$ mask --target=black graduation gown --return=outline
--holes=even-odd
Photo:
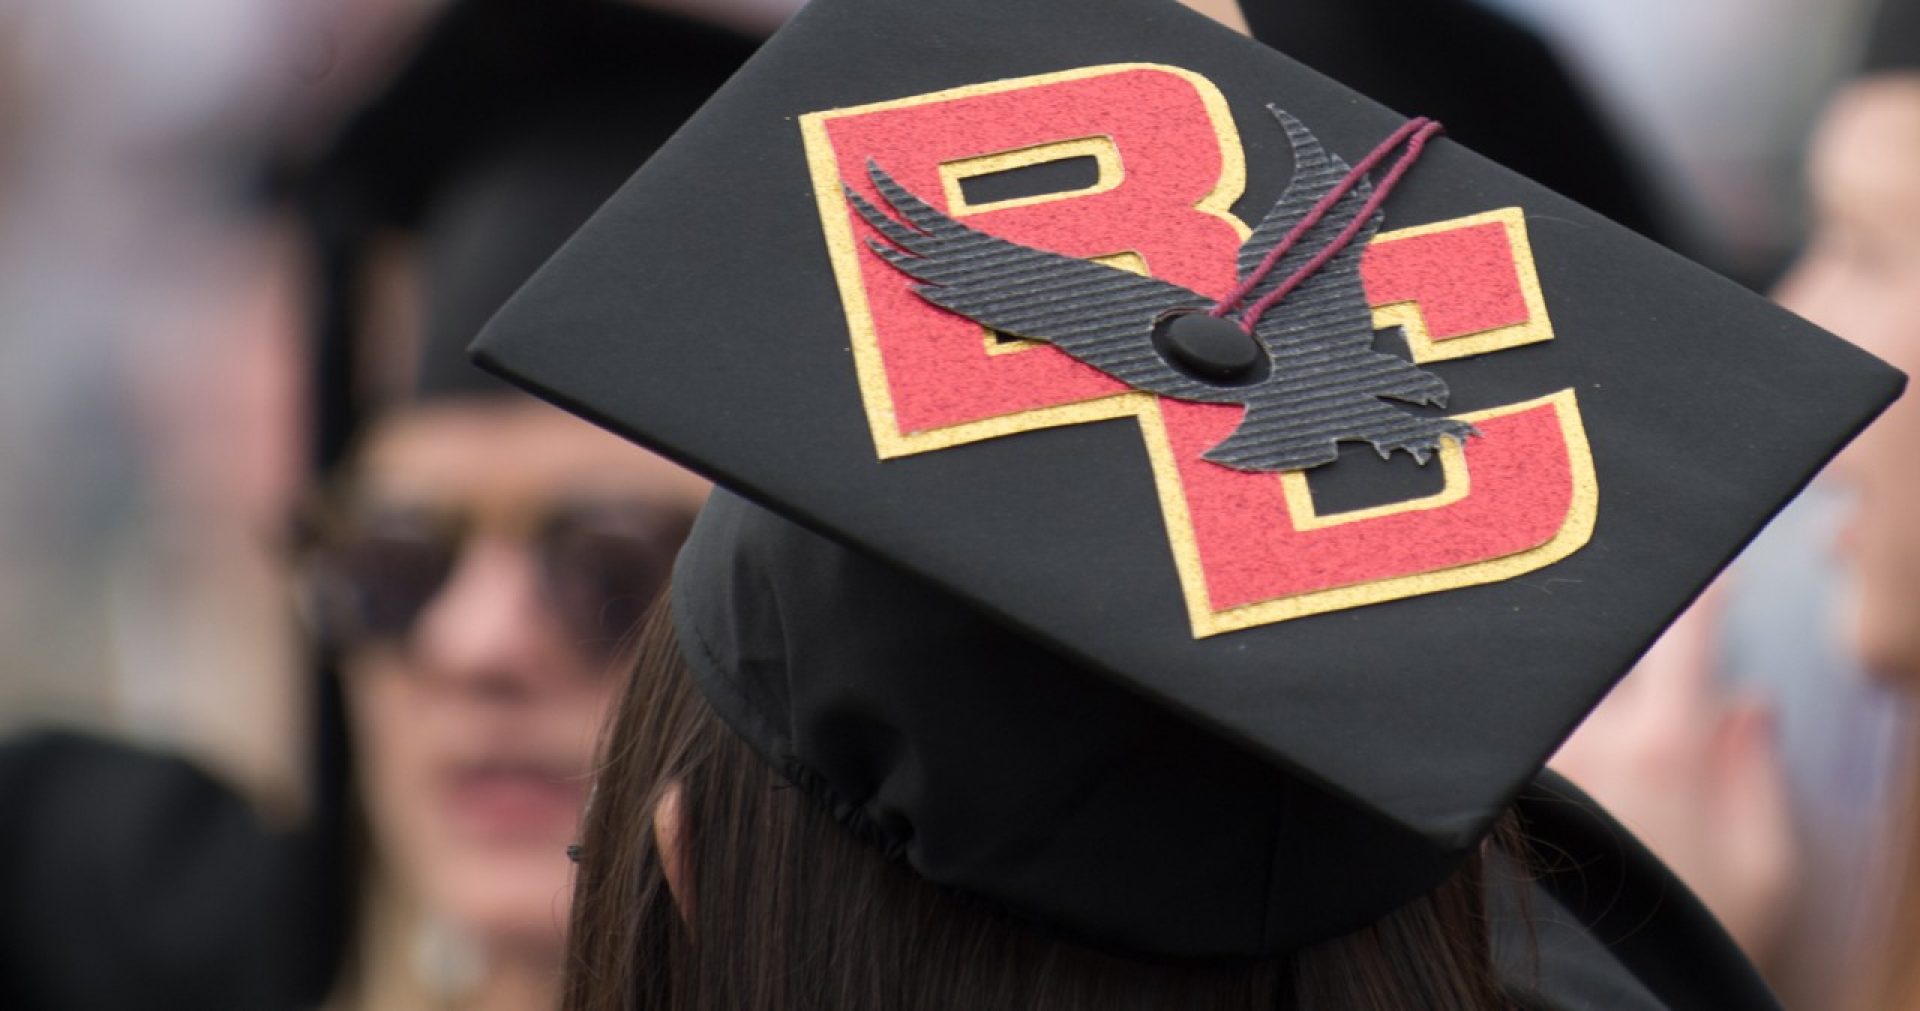
[[[331,946],[303,913],[300,843],[263,827],[244,799],[185,760],[69,732],[40,732],[0,742],[0,997],[0,1008],[74,1011],[126,1008],[269,1009],[313,1006],[331,970]]]

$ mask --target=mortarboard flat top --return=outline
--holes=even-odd
[[[496,316],[477,348],[483,363],[938,591],[1314,789],[1397,841],[1353,862],[1403,860],[1406,839],[1442,857],[1464,854],[1576,723],[1753,532],[1901,387],[1899,374],[1745,291],[1442,138],[1428,145],[1371,222],[1360,206],[1369,191],[1327,192],[1406,118],[1164,0],[942,1],[814,0]],[[805,580],[713,561],[757,522],[723,497],[676,589],[682,630],[737,633],[752,617],[747,578]],[[1165,311],[1207,306],[1253,278],[1238,315],[1321,250],[1332,259],[1261,318],[1256,366],[1161,333]],[[1177,954],[1253,954],[1358,922],[1347,909],[1250,938],[1169,939],[1113,930],[1120,944]],[[754,649],[736,644],[735,656],[692,657],[710,691],[743,693],[745,709],[804,704],[755,682]],[[887,638],[889,614],[814,603],[782,635]],[[1257,263],[1318,202],[1331,210],[1263,275]],[[789,768],[817,765],[791,732],[753,740]],[[1444,859],[1387,888],[1377,905],[1433,885]],[[929,819],[904,848],[937,881]],[[1144,312],[1129,351],[1102,312]],[[728,711],[733,724],[799,722],[806,714]],[[1279,421],[1235,444],[1245,405]],[[1077,275],[1055,256],[1098,258],[1119,270]],[[1391,364],[1351,341],[1353,305],[1366,332]],[[982,748],[1022,748],[981,726]],[[1306,467],[1335,438],[1339,460]],[[873,791],[841,786],[855,807]]]

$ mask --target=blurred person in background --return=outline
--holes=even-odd
[[[314,499],[304,539],[312,609],[336,660],[352,768],[347,828],[365,847],[347,856],[358,903],[333,1007],[537,1008],[554,1004],[571,876],[565,853],[576,830],[623,638],[658,589],[707,488],[701,479],[491,380],[468,363],[463,348],[497,307],[753,50],[747,37],[606,0],[462,0],[451,7],[389,89],[353,119],[319,166],[310,198],[335,298],[330,321],[359,354],[344,374],[375,407]],[[417,327],[381,300],[417,292]],[[416,330],[418,355],[393,354],[406,329]],[[404,391],[389,405],[382,381]]]
[[[514,290],[754,48],[750,38],[610,0],[460,0],[438,19],[387,89],[354,115],[298,186],[320,283],[317,405],[335,411],[318,425],[331,458],[299,513],[296,554],[306,608],[334,670],[317,682],[325,700],[313,824],[297,836],[265,830],[231,791],[179,762],[68,736],[27,739],[0,752],[0,791],[11,826],[0,834],[0,1006],[28,1008],[150,1007],[535,1008],[554,1004],[569,888],[566,848],[574,839],[614,660],[628,629],[655,593],[707,486],[682,470],[487,378],[466,361],[464,345]]]
[[[1807,162],[1816,223],[1810,243],[1778,292],[1782,303],[1911,373],[1920,372],[1920,2],[1889,0],[1872,30],[1863,74],[1833,99],[1820,123]],[[1854,500],[1836,547],[1848,571],[1844,602],[1844,636],[1865,667],[1898,691],[1911,697],[1920,681],[1920,453],[1920,396],[1910,390],[1836,462],[1834,475]],[[1891,916],[1876,954],[1879,964],[1864,1006],[1886,1009],[1920,1007],[1920,764],[1910,758],[1894,806]]]
[[[1920,449],[1920,405],[1911,391],[1846,452],[1827,475],[1663,641],[1558,757],[1555,765],[1604,799],[1687,879],[1774,977],[1788,1006],[1831,1007],[1865,975],[1874,980],[1862,1008],[1920,1007],[1914,945],[1920,936],[1920,796],[1912,793],[1920,778],[1902,716],[1920,661],[1920,484],[1912,477]],[[1775,293],[1783,304],[1911,373],[1920,365],[1920,61],[1920,3],[1890,0],[1871,27],[1863,72],[1828,105],[1807,156],[1815,226],[1804,250]],[[1874,854],[1877,841],[1897,864],[1898,889],[1889,889]],[[1804,782],[1810,756],[1830,774],[1824,782]],[[1877,675],[1877,684],[1852,683],[1856,666]],[[1830,514],[1849,512],[1836,540]],[[1834,500],[1834,491],[1851,492],[1852,506]],[[1831,618],[1840,626],[1831,636],[1819,624]]]
[[[283,824],[300,814],[303,659],[271,539],[302,482],[301,316],[297,242],[285,216],[262,207],[252,187],[267,138],[308,137],[361,95],[435,0],[335,0],[262,5],[249,0],[182,0],[159,7],[137,0],[4,0],[0,15],[0,330],[0,505],[0,730],[57,724],[89,728],[191,757]]]

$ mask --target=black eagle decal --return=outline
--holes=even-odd
[[[1444,407],[1450,392],[1442,379],[1400,358],[1373,351],[1374,329],[1359,270],[1362,253],[1383,220],[1371,183],[1326,149],[1296,118],[1272,107],[1292,146],[1295,167],[1288,188],[1239,249],[1236,266],[1243,296],[1226,305],[1174,283],[1022,245],[963,225],[915,196],[871,161],[868,175],[897,220],[846,186],[846,195],[861,216],[888,241],[868,240],[874,252],[917,282],[912,289],[923,300],[1004,334],[1047,343],[1135,389],[1185,401],[1245,405],[1238,428],[1203,455],[1212,462],[1247,471],[1303,470],[1334,461],[1339,441],[1369,441],[1383,458],[1404,449],[1423,464],[1445,438],[1464,440],[1474,429],[1462,421],[1404,411],[1385,400]],[[1351,186],[1270,265],[1266,257],[1342,185]],[[1282,284],[1295,285],[1276,301],[1269,297]]]

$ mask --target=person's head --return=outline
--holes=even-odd
[[[463,0],[447,10],[394,81],[349,121],[316,170],[317,235],[327,239],[341,343],[361,382],[358,400],[380,405],[355,425],[350,454],[320,482],[311,568],[324,629],[337,651],[356,781],[378,886],[494,953],[557,958],[566,914],[568,862],[619,650],[660,584],[708,485],[688,472],[484,375],[467,358],[466,347],[492,314],[753,48],[750,40],[611,0]]]
[[[1814,223],[1808,245],[1775,294],[1781,303],[1912,374],[1920,371],[1920,2],[1882,0],[1871,28],[1862,75],[1841,89],[1820,118],[1806,160]],[[1911,388],[1836,461],[1832,471],[1856,498],[1837,547],[1851,572],[1843,612],[1850,647],[1869,670],[1910,691],[1920,684],[1920,469],[1920,396]],[[1911,951],[1920,913],[1920,795],[1910,793],[1889,823],[1894,850],[1879,948],[1868,953],[1852,1007],[1912,1007],[1920,997],[1920,968]]]
[[[1572,205],[1441,143],[1413,164],[1432,133],[1161,0],[817,0],[774,39],[489,323],[473,347],[486,367],[722,481],[674,564],[671,638],[656,625],[589,809],[569,941],[576,1008],[1215,1007],[1220,1006],[1499,1007],[1501,996],[1478,879],[1489,835],[1508,810],[1564,831],[1568,811],[1592,813],[1540,764],[1664,625],[1898,384],[1892,370]],[[1593,957],[1588,975],[1641,978],[1676,1006],[1765,1006],[1764,989],[1721,933],[1619,828],[1593,815],[1566,861],[1594,892],[1554,876]],[[1374,448],[1424,462],[1435,422],[1454,429],[1422,495],[1346,465]],[[1395,221],[1398,266],[1366,274],[1350,243],[1382,218]],[[1408,359],[1374,348],[1375,302],[1403,299]],[[1777,410],[1808,370],[1829,379],[1819,410]],[[1399,414],[1392,398],[1434,404],[1456,391],[1455,415]],[[1115,249],[1138,251],[1150,274],[1100,263]]]
[[[484,942],[556,950],[567,888],[566,846],[572,841],[587,788],[594,738],[613,690],[612,659],[657,589],[705,491],[704,481],[558,410],[522,397],[500,394],[421,404],[394,413],[373,425],[330,501],[328,558],[352,738],[369,830],[380,864],[429,910]]]
[[[1920,370],[1920,72],[1873,75],[1844,89],[1824,115],[1811,148],[1809,173],[1815,220],[1811,242],[1777,293],[1781,303],[1911,373]],[[1875,671],[1902,678],[1920,677],[1920,468],[1920,397],[1910,392],[1854,442],[1834,470],[1858,497],[1839,549],[1853,570],[1847,613],[1848,634],[1859,656]]]
[[[642,627],[632,678],[613,715],[581,839],[565,972],[569,1011],[760,1011],[1002,1008],[1123,1011],[1199,1008],[1488,1009],[1555,1005],[1568,981],[1535,958],[1529,924],[1536,850],[1556,861],[1538,886],[1594,932],[1570,943],[1564,925],[1554,950],[1578,952],[1631,935],[1669,955],[1690,952],[1678,1000],[1756,991],[1730,944],[1649,856],[1623,853],[1624,828],[1596,817],[1563,784],[1523,791],[1510,813],[1445,856],[1370,813],[967,607],[947,593],[721,491],[714,494],[675,565],[675,584]],[[1615,968],[1583,968],[1571,992],[1639,993]],[[1366,755],[1393,754],[1391,743],[1373,742]]]
[[[1096,950],[1018,920],[990,903],[934,886],[837,821],[809,790],[790,784],[720,719],[689,673],[665,606],[660,606],[641,633],[636,667],[615,712],[582,839],[564,1006],[570,1011],[788,1011],[815,1008],[866,1011],[1020,1008],[1029,1011],[1163,1011],[1310,1008],[1393,1011],[1410,1007],[1492,1009],[1514,1006],[1496,976],[1488,931],[1483,857],[1476,855],[1438,888],[1356,932],[1265,960],[1145,960]]]

